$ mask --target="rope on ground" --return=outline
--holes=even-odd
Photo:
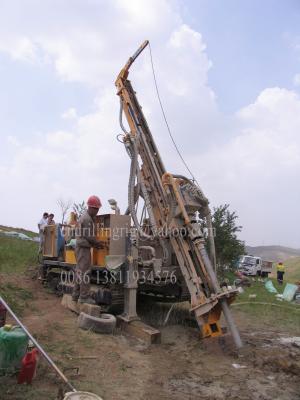
[[[235,306],[251,304],[252,306],[253,304],[260,305],[265,305],[274,306],[278,307],[283,308],[294,311],[300,311],[300,307],[299,309],[295,308],[288,307],[283,305],[273,303],[261,302],[242,302],[238,303],[234,303],[230,305],[232,306]]]

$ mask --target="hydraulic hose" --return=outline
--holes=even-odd
[[[206,218],[208,231],[209,251],[211,262],[213,266],[215,271],[216,271],[216,260],[215,245],[214,241],[213,230],[211,214],[209,207],[207,206],[208,213],[206,214]],[[204,194],[199,186],[195,184],[192,180],[182,175],[172,175],[176,178],[182,179],[186,181],[191,185],[196,188],[197,191],[203,201],[208,202],[208,201]]]
[[[188,182],[191,186],[195,187],[198,192],[198,193],[202,199],[203,200],[208,202],[208,201],[203,192],[199,186],[200,185],[197,185],[190,179],[182,175],[179,175],[177,174],[172,176],[176,177],[174,178],[182,179]]]
[[[136,214],[135,207],[135,195],[134,190],[135,186],[135,182],[136,176],[138,179],[138,193],[141,188],[143,194],[144,200],[149,213],[151,206],[147,191],[141,184],[139,177],[138,163],[137,156],[137,151],[135,147],[135,143],[131,142],[131,145],[129,146],[125,143],[124,143],[126,151],[131,159],[130,173],[128,187],[128,207],[125,214],[131,214],[133,221],[139,232],[142,236],[149,239],[153,238],[152,236],[145,233],[142,229],[140,225]],[[119,120],[120,126],[122,130],[125,134],[129,136],[129,134],[124,126],[123,121],[123,105],[121,97],[120,99],[120,103]],[[153,215],[149,215],[150,219],[151,226],[154,227],[155,223],[153,219]]]
[[[120,99],[120,104],[119,119],[119,123],[122,130],[126,135],[128,135],[128,131],[127,133],[125,126],[124,128],[123,119],[123,105],[121,97]]]
[[[131,158],[130,173],[128,187],[128,206],[130,213],[135,225],[138,230],[139,234],[144,237],[152,240],[152,236],[145,233],[142,229],[139,223],[136,212],[135,207],[135,197],[134,193],[135,181],[137,174],[138,161],[137,158],[137,153],[135,150],[135,145],[133,142],[131,149]]]
[[[130,140],[130,145],[127,140],[126,143],[124,141],[125,148],[131,160],[129,181],[128,186],[128,207],[125,213],[127,215],[131,214],[134,223],[140,235],[148,239],[153,239],[155,235],[149,235],[145,233],[139,223],[135,208],[136,199],[135,192],[135,180],[137,177],[137,193],[139,194],[141,190],[143,196],[146,207],[148,211],[152,232],[156,232],[156,224],[152,209],[151,203],[149,197],[147,190],[141,179],[140,171],[138,165],[138,153],[136,147],[136,143]],[[123,115],[123,105],[121,97],[120,100],[120,105],[119,120],[120,126],[125,135],[130,138],[130,134],[126,130],[124,126],[122,117]],[[163,240],[159,237],[159,241],[162,247],[163,251],[163,258],[165,262],[169,256],[168,250]]]
[[[131,163],[129,180],[128,189],[128,210],[131,215],[135,225],[140,235],[147,239],[153,239],[156,235],[157,229],[154,215],[153,214],[151,203],[147,190],[141,179],[141,175],[138,166],[137,152],[135,143],[133,143],[129,152],[131,159]],[[135,198],[134,194],[135,180],[137,176],[139,188],[142,192],[142,195],[144,199],[145,205],[148,211],[151,228],[155,235],[149,235],[145,233],[139,223],[135,208]],[[166,261],[169,255],[168,250],[162,238],[159,236],[159,241],[162,247],[163,251],[163,260]]]
[[[214,238],[212,221],[210,209],[209,212],[206,217],[208,232],[209,251],[211,262],[216,273],[216,255]]]

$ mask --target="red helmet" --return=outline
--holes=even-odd
[[[99,209],[102,206],[100,198],[97,196],[93,195],[88,198],[87,205],[90,207]]]

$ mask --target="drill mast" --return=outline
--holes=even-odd
[[[211,217],[208,201],[199,187],[191,180],[183,176],[173,175],[167,172],[138,100],[128,77],[130,66],[150,42],[145,41],[132,57],[128,61],[119,74],[116,81],[117,93],[120,98],[120,124],[123,131],[122,140],[131,160],[130,175],[128,189],[128,212],[131,216],[140,238],[158,243],[162,250],[161,259],[161,265],[166,267],[170,265],[171,253],[175,254],[182,275],[191,297],[191,309],[204,336],[219,336],[222,332],[219,323],[222,310],[237,347],[241,347],[242,343],[228,306],[234,299],[237,293],[236,289],[221,288],[215,273],[214,265],[215,261]],[[148,216],[148,225],[141,224],[135,207],[138,197],[142,197]],[[199,218],[206,221],[208,228],[210,244],[210,258],[205,247],[205,239],[199,223]],[[128,133],[122,122],[122,113],[124,113],[129,126]]]

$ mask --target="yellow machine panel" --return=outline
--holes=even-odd
[[[76,262],[75,251],[72,249],[66,249],[65,254],[65,262],[71,264],[76,264]]]
[[[110,254],[109,253],[110,235],[110,229],[105,228],[101,228],[99,233],[98,231],[96,237],[99,241],[103,242],[102,243],[104,248],[99,250],[94,248],[92,250],[92,264],[94,265],[101,266],[105,266],[105,257]]]
[[[96,230],[95,235],[98,240],[102,242],[103,248],[98,250],[99,249],[91,248],[91,258],[93,266],[106,267],[106,256],[124,256],[126,253],[126,238],[130,228],[130,216],[125,215],[107,214],[96,216]],[[75,240],[75,225],[74,228],[74,232],[68,236],[66,231],[63,236],[59,223],[58,225],[53,225],[45,227],[43,256],[49,259],[54,258],[58,258],[59,254],[66,264],[76,265],[76,259],[74,247],[75,244],[70,245],[70,242]]]
[[[103,267],[106,266],[106,256],[124,256],[126,253],[126,238],[130,229],[130,216],[126,215],[107,214],[103,214],[96,217],[96,223],[97,227],[96,236],[98,240],[102,242],[104,248],[99,250],[95,249],[92,250],[92,264]]]

